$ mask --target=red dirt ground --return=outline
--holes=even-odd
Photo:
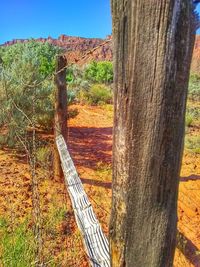
[[[76,166],[92,204],[106,234],[108,234],[108,228],[111,204],[111,181],[112,129],[113,114],[111,106],[97,107],[92,107],[75,105],[79,112],[77,117],[69,121],[69,127],[68,146]],[[182,165],[178,206],[178,212],[179,216],[178,227],[180,233],[184,241],[185,246],[179,246],[176,252],[174,267],[200,266],[200,255],[198,251],[200,247],[200,159],[199,155],[185,152]],[[56,222],[52,227],[56,227],[57,235],[50,234],[45,236],[45,249],[47,253],[51,253],[59,262],[58,266],[88,266],[86,260],[82,246],[81,239],[75,225],[73,216],[70,210],[70,203],[68,198],[65,193],[65,189],[62,183],[56,182],[51,179],[46,171],[38,170],[40,178],[40,187],[42,207],[42,211],[45,218],[56,209],[62,208],[67,206],[67,219],[60,222]],[[11,221],[19,221],[31,212],[31,195],[30,178],[28,166],[23,158],[19,160],[18,155],[9,150],[0,150],[0,216],[9,217]]]

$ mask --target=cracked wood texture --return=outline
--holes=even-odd
[[[65,56],[61,55],[60,54],[57,58],[56,66],[55,83],[55,96],[54,127],[54,140],[56,140],[56,137],[61,134],[64,138],[66,142],[67,140],[67,97],[66,76],[66,72],[67,60]],[[54,150],[54,179],[63,182],[64,180],[63,172],[62,171],[60,157],[57,148],[56,143],[55,141]]]
[[[194,41],[193,18],[193,5],[191,0],[111,0],[113,23],[114,51],[114,68],[115,76],[114,80],[115,96],[113,162],[113,188],[112,211],[110,225],[110,243],[112,258],[112,267],[165,267],[172,266],[175,248],[177,224],[177,204],[180,164],[182,157],[184,129],[184,121],[189,72]]]

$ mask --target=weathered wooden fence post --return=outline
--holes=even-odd
[[[56,136],[60,135],[61,133],[64,138],[66,142],[67,138],[67,95],[66,76],[66,72],[67,60],[65,56],[61,55],[59,55],[57,59],[56,73],[55,78],[55,84],[56,88],[55,95],[55,105],[54,126],[54,140],[56,140]],[[62,181],[63,175],[59,154],[57,150],[56,144],[55,143],[54,150],[54,179]]]
[[[176,241],[177,213],[177,204],[180,164],[182,158],[185,110],[191,58],[195,32],[193,18],[193,0],[164,0],[160,1],[150,0],[112,0],[113,33],[114,43],[114,71],[115,75],[114,82],[115,105],[113,159],[113,188],[112,211],[110,227],[110,240],[112,259],[112,267],[172,267]]]

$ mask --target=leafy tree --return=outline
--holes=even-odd
[[[104,61],[100,62],[96,62],[94,61],[85,67],[84,74],[85,78],[90,81],[96,83],[112,83],[113,79],[113,66],[111,62]]]
[[[102,82],[109,83],[113,82],[113,66],[111,62],[98,62],[97,65],[97,82],[102,83]]]

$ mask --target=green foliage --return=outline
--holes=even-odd
[[[103,61],[101,62],[93,62],[86,66],[85,70],[84,71],[84,77],[88,80],[94,83],[112,83],[113,81],[113,66],[111,62]]]
[[[54,84],[52,75],[55,69],[55,62],[56,56],[60,53],[60,49],[47,43],[44,44],[33,41],[25,43],[21,43],[6,47],[0,47],[0,56],[3,62],[0,66],[0,127],[5,126],[8,130],[7,139],[7,143],[11,147],[16,146],[18,140],[17,133],[23,137],[27,133],[28,129],[32,129],[32,120],[37,127],[41,127],[46,130],[52,129],[53,125],[54,109]],[[82,97],[86,103],[94,104],[109,103],[112,98],[111,90],[103,85],[97,85],[93,83],[112,83],[113,75],[112,63],[108,62],[94,62],[84,67],[74,65],[68,68],[66,80],[68,84],[68,105]],[[73,112],[72,116],[78,113]]]
[[[75,89],[77,91],[84,90],[82,89],[86,90],[90,87],[91,83],[99,83],[108,84],[112,83],[113,79],[113,66],[111,62],[104,61],[98,62],[95,62],[95,61],[91,63],[82,67],[75,65],[70,66],[67,70],[67,73],[66,80],[69,88]]]
[[[22,129],[29,126],[30,122],[27,117],[31,119],[33,115],[33,101],[35,102],[36,124],[46,128],[52,127],[53,112],[54,108],[53,102],[53,98],[54,85],[52,79],[44,79],[47,77],[51,77],[55,68],[55,59],[60,50],[57,48],[47,43],[43,44],[32,41],[24,44],[18,44],[11,46],[0,48],[0,54],[4,64],[1,65],[0,78],[0,98],[1,110],[0,121],[1,125],[11,121],[15,129],[16,126]],[[9,122],[9,133],[11,132],[12,128]]]
[[[185,148],[191,152],[194,153],[198,153],[199,155],[200,151],[200,136],[194,136],[190,137],[186,137],[185,140]]]
[[[35,126],[47,129],[52,129],[53,125],[54,109],[54,88],[53,73],[55,70],[56,57],[60,53],[61,49],[46,43],[44,44],[32,41],[25,43],[21,43],[6,47],[0,47],[0,56],[3,62],[0,66],[0,127],[5,126],[7,130],[7,145],[11,147],[21,144],[19,141],[19,137],[28,138],[28,130],[31,129],[33,121]]]
[[[42,147],[39,147],[36,152],[36,156],[37,162],[41,167],[48,169],[50,168],[52,160],[52,151],[50,147],[46,146]]]
[[[37,250],[34,233],[33,229],[28,226],[29,222],[30,222],[28,218],[25,218],[24,221],[16,225],[11,223],[10,219],[0,218],[0,266],[9,267],[25,267],[36,266],[36,256]],[[47,214],[44,214],[43,221],[43,240],[48,242],[49,238],[53,243],[60,233],[60,226],[66,219],[67,210],[66,205],[63,205],[58,207],[57,203],[53,203],[53,206],[49,209]],[[43,254],[44,266],[60,266],[60,262],[53,258],[53,254],[49,254],[49,250],[46,250],[44,245],[43,250]]]
[[[99,105],[104,104],[111,103],[112,99],[112,93],[109,87],[104,86],[106,85],[99,84],[95,84],[91,86],[91,87],[88,92],[83,92],[82,96],[81,96],[83,101],[84,99],[85,101],[86,102],[93,105]]]
[[[2,265],[2,266],[9,267],[25,267],[34,266],[35,252],[36,250],[34,242],[34,236],[32,230],[28,228],[27,223],[22,223],[13,229],[11,231],[9,223],[4,219],[2,217],[0,220],[0,234],[1,254],[0,261]]]
[[[47,215],[44,218],[43,225],[44,223],[44,229],[46,236],[51,236],[52,238],[58,235],[58,227],[63,220],[64,220],[66,216],[67,210],[66,206],[64,204],[62,207],[58,207],[57,204],[58,203],[54,203],[53,207],[49,210]]]
[[[189,96],[188,94],[189,99],[193,100],[200,101],[200,76],[199,76],[196,74],[191,74],[189,84]]]
[[[73,92],[73,101],[76,100],[84,103],[93,104],[108,103],[112,100],[111,91],[107,84],[112,83],[113,79],[113,67],[111,62],[93,62],[85,66],[81,67],[77,65],[70,66],[67,70],[67,74],[66,78],[68,90],[69,98],[71,97],[71,93]]]
[[[68,67],[67,72],[66,78],[67,84],[68,94],[72,94],[70,93],[73,92],[75,97],[76,99],[80,91],[87,91],[90,87],[90,83],[89,81],[85,79],[84,74],[84,68],[80,67],[77,65],[73,65]]]
[[[79,113],[78,109],[77,108],[73,108],[73,109],[68,110],[68,118],[75,118]]]
[[[97,169],[95,173],[96,176],[97,174],[97,178],[98,177],[105,180],[106,177],[106,180],[111,181],[112,179],[112,166],[110,164],[106,164],[100,161],[100,162],[97,163]]]
[[[186,113],[185,121],[186,127],[191,127],[193,124],[194,120],[192,114],[188,113]]]
[[[72,90],[68,90],[67,92],[67,96],[68,100],[67,98],[68,102],[68,105],[72,104],[75,100],[76,98],[76,92]]]
[[[74,66],[75,66],[77,65],[73,65],[69,67],[68,66],[66,76],[66,80],[68,84],[72,84],[75,80],[75,72],[76,70]]]
[[[188,107],[186,111],[186,125],[187,127],[199,125],[200,117],[200,109],[197,107]]]
[[[31,64],[35,67],[37,71],[40,75],[44,77],[48,75],[53,73],[55,69],[55,63],[56,55],[61,52],[61,49],[48,43],[49,42],[43,43],[41,43],[33,41],[30,41],[26,43],[19,43],[11,46],[5,47],[1,47],[0,50],[0,57],[2,58],[4,67],[9,68],[11,68],[13,65],[18,63],[18,67],[19,65],[23,68]]]

